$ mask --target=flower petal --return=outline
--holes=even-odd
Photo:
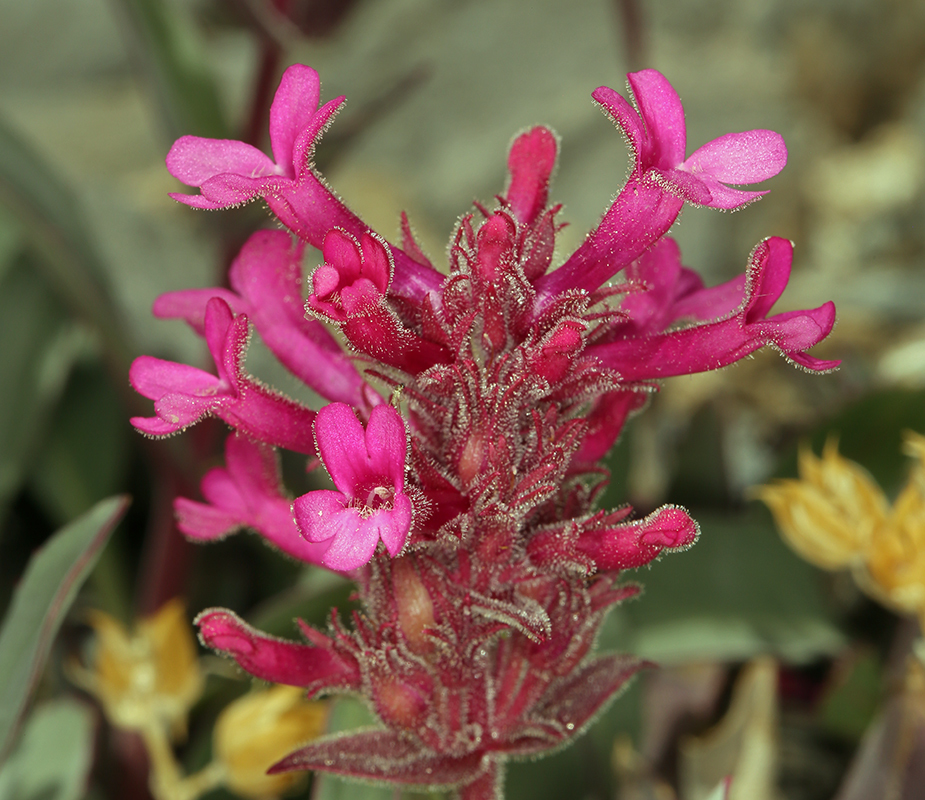
[[[189,186],[199,187],[209,179],[222,174],[229,173],[253,178],[279,174],[276,165],[271,159],[258,149],[242,141],[212,139],[194,136],[183,136],[174,143],[166,158],[167,170],[177,179]]]
[[[317,110],[320,97],[320,80],[317,72],[310,67],[300,64],[293,64],[284,72],[270,109],[270,140],[276,163],[287,177],[294,178],[293,155],[294,143],[300,132],[308,126]]]

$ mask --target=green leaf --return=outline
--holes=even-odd
[[[48,418],[60,396],[80,344],[80,336],[75,336],[74,325],[66,319],[61,306],[45,287],[31,259],[20,257],[0,285],[0,372],[7,387],[15,387],[14,391],[0,392],[0,520],[4,519],[6,506],[17,491],[38,451],[40,440]]]
[[[161,116],[171,140],[186,134],[228,139],[230,132],[224,120],[216,83],[210,72],[206,55],[207,50],[185,6],[172,0],[118,0],[124,15],[131,52],[138,58],[143,75],[151,87],[160,106]]]
[[[61,524],[82,514],[98,501],[123,489],[131,428],[118,396],[99,365],[82,365],[73,371],[62,399],[51,418],[49,430],[29,476],[29,489],[55,523]]]
[[[80,206],[70,189],[41,158],[0,120],[0,202],[8,208],[12,217],[20,224],[23,237],[39,255],[36,263],[45,273],[58,296],[102,335],[109,355],[118,362],[120,368],[126,368],[135,350],[127,334],[110,294],[104,266]]]
[[[0,630],[0,755],[6,752],[12,741],[19,719],[40,676],[54,638],[81,585],[93,567],[104,545],[129,504],[129,498],[121,496],[102,501],[84,515],[56,533],[30,560],[25,573],[14,594],[10,609]]]
[[[18,744],[0,770],[0,800],[80,800],[84,795],[92,761],[94,717],[89,707],[76,701],[65,699],[46,704],[36,709],[27,721]]]

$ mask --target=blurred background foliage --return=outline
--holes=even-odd
[[[861,798],[844,774],[880,708],[889,726],[888,685],[912,640],[911,626],[864,599],[843,575],[820,573],[782,545],[767,511],[745,499],[748,486],[794,473],[797,442],[819,449],[829,433],[893,495],[906,474],[898,446],[903,428],[925,431],[925,5],[915,0],[490,0],[0,0],[0,562],[0,612],[7,615],[0,644],[22,640],[19,661],[0,664],[25,671],[38,697],[21,728],[19,706],[7,712],[13,752],[0,772],[0,798],[145,798],[146,764],[138,740],[107,728],[97,708],[63,679],[63,666],[86,646],[85,609],[100,608],[126,623],[181,595],[191,611],[223,604],[275,634],[292,635],[294,615],[322,624],[332,605],[349,608],[349,586],[280,558],[249,535],[194,549],[173,530],[170,501],[178,492],[195,497],[198,480],[219,458],[221,424],[207,423],[171,441],[147,442],[131,430],[127,418],[146,409],[127,386],[128,364],[141,353],[201,364],[202,344],[181,324],[154,321],[150,303],[163,291],[221,283],[229,260],[251,230],[269,222],[258,206],[217,214],[190,211],[166,197],[176,186],[162,160],[174,137],[187,133],[264,142],[268,104],[283,67],[298,60],[320,70],[325,100],[342,93],[351,100],[318,150],[319,167],[348,204],[385,236],[395,236],[402,209],[437,262],[459,213],[502,188],[507,145],[517,131],[542,122],[561,135],[561,158],[551,197],[566,204],[560,258],[577,246],[621,184],[628,164],[625,145],[589,99],[598,84],[622,87],[626,70],[652,66],[667,74],[686,104],[690,149],[726,131],[765,127],[782,132],[790,149],[789,165],[761,202],[733,216],[689,208],[675,231],[687,263],[713,284],[741,272],[753,245],[768,234],[789,237],[797,244],[794,277],[782,301],[791,309],[835,300],[840,324],[815,355],[845,360],[839,373],[807,376],[770,352],[719,373],[670,380],[614,450],[608,505],[632,502],[643,512],[665,501],[686,504],[702,524],[698,546],[637,575],[646,593],[611,615],[599,646],[636,652],[665,666],[637,681],[577,745],[546,761],[510,767],[507,783],[510,798],[702,798],[711,770],[758,777],[749,798]],[[221,664],[211,665],[221,676],[210,681],[180,753],[189,770],[207,763],[212,720],[247,684]],[[24,575],[28,566],[63,588],[43,626],[21,612],[41,607]],[[388,798],[392,793],[324,778],[303,791],[317,798]],[[366,710],[345,700],[331,713],[331,728],[356,726]],[[76,517],[83,538],[72,558],[52,549],[72,528],[52,533]],[[296,388],[256,351],[247,366],[286,390]],[[134,501],[102,555],[98,553],[123,505],[103,498],[125,493]],[[759,748],[770,767],[741,766],[742,741]],[[46,643],[82,585],[62,637]],[[55,769],[35,765],[50,747],[63,754]]]

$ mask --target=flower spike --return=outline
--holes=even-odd
[[[662,378],[724,367],[769,344],[806,370],[822,371],[836,366],[806,352],[828,335],[834,321],[834,306],[771,315],[791,275],[792,245],[773,236],[756,246],[743,276],[708,288],[666,235],[686,202],[731,210],[762,194],[743,187],[776,175],[787,159],[782,139],[768,130],[725,134],[688,155],[684,112],[675,89],[654,69],[629,75],[629,100],[602,86],[592,96],[628,138],[635,161],[624,186],[586,241],[553,272],[561,207],[549,199],[559,142],[550,130],[537,126],[515,137],[508,152],[508,185],[495,201],[462,216],[449,242],[447,275],[436,271],[402,215],[400,247],[389,243],[356,217],[329,191],[310,163],[312,149],[343,99],[320,106],[317,73],[299,64],[285,71],[269,120],[273,158],[244,144],[183,137],[167,156],[171,172],[202,192],[179,201],[211,209],[262,198],[300,241],[281,231],[260,231],[249,240],[231,269],[229,287],[167,294],[156,303],[157,315],[184,318],[206,338],[218,375],[154,359],[137,360],[130,378],[139,392],[155,400],[156,417],[133,420],[147,434],[168,434],[213,413],[238,430],[227,442],[225,466],[208,472],[201,485],[205,502],[176,500],[180,526],[190,537],[208,541],[249,526],[292,556],[343,573],[356,582],[358,606],[349,625],[334,613],[326,634],[300,622],[307,644],[276,639],[253,629],[228,610],[210,609],[199,616],[202,641],[260,679],[304,687],[310,693],[362,693],[379,725],[314,740],[274,764],[271,773],[315,769],[384,783],[449,790],[453,800],[502,800],[505,761],[541,755],[574,739],[646,663],[631,655],[593,653],[607,610],[641,591],[621,575],[693,545],[700,531],[686,510],[669,503],[640,518],[628,507],[598,509],[607,472],[601,461]],[[248,320],[291,373],[329,402],[316,413],[272,393],[242,372]],[[311,469],[320,457],[334,484],[287,501],[274,448],[301,451]],[[868,576],[905,591],[905,578],[890,559],[870,563]],[[322,250],[323,259],[304,288],[301,261],[305,242]]]

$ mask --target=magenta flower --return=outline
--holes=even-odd
[[[270,158],[253,146],[243,142],[182,136],[169,151],[166,161],[168,171],[183,183],[200,189],[200,195],[170,194],[173,198],[194,208],[207,209],[230,208],[261,197],[282,222],[305,241],[320,249],[328,230],[338,227],[359,238],[370,229],[329,190],[312,166],[313,150],[324,131],[331,122],[346,98],[338,97],[320,107],[320,82],[316,70],[298,63],[288,68],[282,78],[270,110],[270,138],[274,159]],[[438,287],[442,276],[431,267],[423,265],[398,248],[391,248],[397,269],[397,291],[416,297]]]
[[[202,479],[201,490],[207,504],[178,497],[174,502],[178,528],[189,538],[203,542],[221,539],[243,528],[251,528],[280,550],[304,562],[321,564],[328,544],[311,542],[302,537],[293,519],[291,499],[283,494],[277,455],[273,448],[250,440],[245,435],[228,436],[225,449],[226,467],[211,469]]]
[[[639,520],[628,506],[610,511],[595,507],[608,473],[599,463],[663,378],[724,367],[767,345],[808,370],[825,371],[838,365],[807,353],[833,329],[834,306],[770,315],[790,276],[792,246],[773,236],[754,248],[744,276],[708,289],[666,235],[686,202],[730,210],[755,200],[763,192],[738,188],[773,177],[787,162],[783,140],[771,131],[725,134],[687,156],[683,108],[666,78],[651,70],[628,76],[635,107],[612,90],[600,87],[593,96],[625,133],[636,156],[632,173],[599,224],[561,267],[551,271],[561,208],[548,199],[558,148],[552,132],[538,126],[518,136],[510,147],[508,188],[492,207],[479,206],[461,218],[449,242],[447,274],[437,272],[401,218],[401,245],[390,244],[344,207],[310,166],[311,149],[343,99],[321,106],[315,71],[296,65],[285,71],[269,121],[274,159],[242,143],[183,137],[167,156],[170,172],[202,193],[177,199],[199,208],[219,208],[261,197],[288,230],[254,234],[231,269],[230,287],[173,293],[157,300],[157,315],[183,318],[206,337],[219,374],[143,357],[132,367],[132,385],[155,402],[156,417],[132,421],[153,436],[177,431],[207,414],[218,415],[238,432],[227,442],[226,465],[203,478],[204,502],[177,500],[179,523],[189,537],[205,541],[248,526],[297,559],[352,574],[361,606],[349,628],[335,619],[326,635],[301,623],[302,644],[256,632],[228,610],[209,609],[198,620],[204,642],[259,678],[304,687],[311,694],[361,692],[379,719],[379,727],[314,741],[281,761],[272,770],[314,769],[391,784],[453,789],[455,800],[501,800],[505,760],[538,756],[574,739],[644,663],[631,656],[592,652],[607,610],[640,591],[624,573],[694,544],[699,528],[684,509],[666,504]],[[241,371],[249,319],[283,365],[330,403],[314,413],[260,386]],[[274,446],[321,458],[335,485],[288,501],[279,481]],[[301,260],[305,243],[322,250],[323,261],[311,274],[303,307]]]
[[[573,286],[592,291],[640,256],[665,234],[677,218],[685,202],[725,209],[737,208],[760,197],[764,192],[733,189],[725,184],[750,184],[773,177],[786,165],[787,151],[781,136],[767,129],[727,134],[704,145],[685,161],[686,127],[681,100],[663,75],[654,70],[646,70],[628,75],[630,89],[638,110],[611,88],[601,87],[591,94],[617,126],[621,128],[634,151],[635,163],[629,179],[595,231],[561,268],[536,285],[542,293],[557,293]]]
[[[260,230],[251,236],[231,266],[229,280],[233,291],[218,288],[186,290],[168,293],[156,299],[153,310],[158,318],[184,318],[201,336],[204,332],[204,316],[207,303],[213,297],[221,297],[237,313],[246,315],[269,349],[291,373],[325,398],[361,406],[368,401],[371,393],[365,390],[366,385],[337,341],[320,322],[306,318],[302,293],[303,279],[301,265],[304,246],[283,231]]]
[[[310,542],[329,544],[321,560],[324,565],[334,570],[351,571],[369,562],[380,539],[390,556],[395,556],[403,549],[412,524],[413,510],[411,500],[405,492],[404,477],[407,448],[405,427],[399,414],[390,406],[382,405],[373,409],[365,430],[352,409],[345,404],[333,403],[322,409],[315,418],[314,430],[319,454],[338,491],[320,490],[301,495],[292,506],[299,532]]]
[[[632,313],[645,303],[630,293],[624,303],[630,315],[625,326],[616,325],[609,336],[615,340],[594,345],[589,351],[629,382],[712,370],[726,366],[767,345],[773,346],[794,363],[815,371],[832,370],[839,362],[816,359],[804,352],[828,335],[835,322],[834,304],[830,302],[814,310],[783,313],[767,318],[767,314],[782,293],[789,279],[792,260],[792,244],[779,237],[771,237],[758,245],[751,255],[746,275],[711,291],[689,286],[687,291],[675,289],[675,297],[662,301],[658,314],[645,313],[635,320]],[[676,260],[677,249],[670,240],[664,240],[661,246],[640,260],[652,271],[667,267],[683,281],[686,275]],[[719,313],[719,318],[677,330],[663,330],[681,318],[702,319],[712,313]],[[634,328],[642,328],[636,335]]]
[[[226,302],[217,296],[207,302],[204,320],[204,334],[217,369],[217,376],[193,367],[146,356],[138,357],[132,365],[129,376],[131,384],[140,394],[155,401],[156,418],[135,417],[130,421],[141,432],[154,437],[175,433],[210,415],[218,416],[234,428],[256,439],[303,453],[313,452],[312,440],[308,431],[315,413],[247,377],[241,367],[248,334],[248,321],[245,315],[234,315]]]

